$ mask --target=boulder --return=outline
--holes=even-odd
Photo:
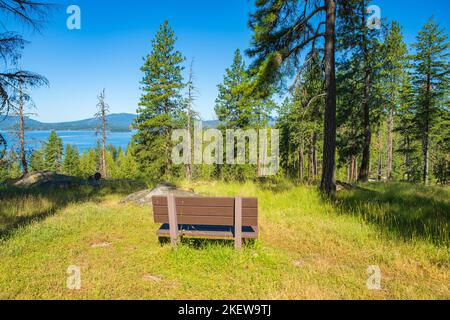
[[[186,197],[197,197],[202,196],[190,191],[178,188],[173,184],[165,182],[158,185],[155,188],[139,191],[128,196],[121,203],[128,203],[132,202],[141,205],[145,205],[152,206],[152,196],[165,195],[171,193],[175,196]]]
[[[25,188],[37,187],[48,186],[54,186],[65,187],[73,185],[79,184],[83,181],[79,178],[65,175],[49,171],[39,171],[26,174],[18,179],[11,181],[11,184],[16,187]]]

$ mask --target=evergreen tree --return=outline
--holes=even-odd
[[[171,160],[172,144],[171,135],[173,129],[182,125],[184,104],[182,100],[181,91],[184,87],[182,75],[184,58],[180,52],[175,50],[175,39],[174,32],[166,20],[152,41],[152,51],[147,57],[141,70],[144,74],[142,81],[143,94],[140,101],[134,126],[138,130],[133,139],[135,146],[134,150],[136,158],[142,172],[152,179],[158,179],[162,177],[170,178],[172,174],[172,164]]]
[[[323,148],[323,157],[321,190],[328,194],[334,193],[336,189],[335,180],[336,116],[335,51],[337,0],[323,0],[319,1],[307,0],[303,1],[289,0],[268,0],[266,1],[256,1],[256,12],[250,17],[250,26],[253,30],[252,47],[248,52],[250,56],[256,58],[252,68],[256,74],[255,88],[258,88],[259,94],[271,95],[271,84],[280,83],[284,76],[292,75],[300,66],[300,61],[303,57],[302,52],[309,48],[315,49],[322,39],[324,49],[325,89],[326,94],[325,98]]]
[[[375,101],[374,97],[377,93],[374,91],[377,74],[380,70],[380,56],[381,44],[380,40],[381,32],[374,28],[368,28],[367,11],[370,0],[353,0],[342,2],[344,14],[341,17],[338,31],[340,48],[353,59],[357,61],[355,72],[359,74],[356,76],[362,79],[362,100],[360,104],[362,111],[362,128],[364,137],[362,155],[358,178],[359,181],[367,181],[369,177],[370,160],[371,156],[370,150],[372,135],[372,130],[378,123],[371,118],[374,114],[373,110],[379,106]],[[341,64],[346,62],[347,55],[344,55]],[[379,116],[379,111],[376,115]]]
[[[116,161],[120,152],[122,151],[122,148],[120,147],[116,148],[116,146],[112,144],[108,144],[107,149],[107,153],[108,151],[111,155],[114,161]]]
[[[399,134],[400,138],[396,150],[403,158],[402,163],[403,180],[411,182],[420,181],[421,177],[420,170],[420,145],[418,142],[420,135],[420,129],[416,126],[415,119],[416,107],[415,100],[415,96],[411,81],[411,78],[409,74],[405,74],[399,92],[399,107],[397,111],[397,124],[394,131]]]
[[[42,171],[46,169],[46,165],[45,167],[43,152],[39,150],[36,150],[32,152],[32,153],[29,160],[29,164],[33,172],[34,171]]]
[[[395,125],[394,124],[395,114],[400,104],[400,91],[407,66],[407,55],[408,51],[406,45],[403,40],[403,37],[400,26],[397,22],[392,22],[392,23],[385,38],[384,47],[384,63],[382,75],[386,92],[387,104],[387,160],[387,170],[386,174],[388,180],[392,180],[394,157],[394,141],[393,137]]]
[[[215,103],[215,111],[218,118],[221,123],[220,125],[222,128],[245,129],[249,127],[252,121],[252,109],[249,100],[244,91],[242,85],[249,79],[245,69],[245,64],[239,49],[236,49],[231,67],[226,69],[222,84],[217,85],[219,93]]]
[[[84,150],[81,156],[80,161],[80,167],[81,175],[84,177],[88,177],[93,175],[98,171],[99,165],[99,155],[96,149],[92,149],[86,150]]]
[[[277,125],[281,130],[281,140],[286,142],[281,147],[281,153],[283,154],[285,170],[293,176],[298,177],[302,182],[307,173],[308,181],[313,181],[318,173],[318,144],[320,140],[320,133],[322,132],[323,106],[324,102],[323,73],[320,56],[315,52],[308,57],[304,70],[295,85],[291,99],[284,102],[280,112],[281,117],[279,119]]]
[[[70,145],[67,145],[66,148],[64,160],[63,165],[63,173],[72,176],[78,176],[81,174],[80,167],[80,158],[78,150]]]
[[[423,27],[419,32],[416,43],[412,45],[416,52],[414,56],[414,75],[413,82],[417,98],[416,123],[420,129],[422,136],[422,160],[423,164],[422,179],[425,184],[428,184],[429,179],[430,143],[433,127],[442,120],[442,115],[448,112],[448,97],[450,82],[449,74],[450,70],[449,58],[450,54],[449,51],[450,45],[447,41],[447,35],[443,29],[431,18]]]
[[[360,161],[364,143],[363,124],[363,111],[360,106],[363,99],[363,84],[360,80],[358,71],[359,67],[359,62],[355,55],[346,60],[344,64],[341,60],[338,64],[337,81],[337,91],[338,95],[337,106],[337,122],[338,132],[337,137],[338,163],[338,167],[342,168],[347,165],[347,181],[352,182],[358,179],[358,161]]]
[[[60,172],[62,168],[63,148],[63,144],[61,139],[54,130],[50,134],[48,140],[45,145],[44,149],[45,169],[51,171]]]
[[[119,178],[130,179],[135,179],[139,177],[139,168],[138,164],[133,156],[133,149],[132,151],[133,146],[131,144],[124,155],[123,151],[119,153],[117,164],[118,166]]]
[[[108,150],[106,150],[105,157],[105,162],[108,169],[108,178],[119,178],[119,174],[117,165],[112,152]]]

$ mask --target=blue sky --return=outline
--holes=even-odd
[[[107,100],[113,113],[124,112],[135,113],[140,94],[139,83],[142,76],[140,69],[143,57],[151,51],[150,41],[161,23],[168,19],[178,38],[177,47],[187,59],[195,58],[194,68],[199,95],[195,105],[203,119],[214,119],[214,101],[217,95],[217,84],[221,82],[225,68],[229,66],[235,49],[245,50],[249,45],[251,33],[247,26],[248,16],[253,6],[253,0],[190,0],[134,0],[130,1],[104,0],[54,0],[61,5],[53,14],[44,30],[40,33],[19,29],[30,42],[25,49],[21,63],[23,68],[45,75],[50,80],[50,87],[33,90],[32,95],[37,107],[35,118],[41,121],[52,122],[68,121],[91,117],[95,112],[96,98],[101,89],[106,88]],[[410,43],[426,20],[432,15],[446,30],[450,30],[450,0],[381,0],[371,2],[381,8],[383,18],[399,21],[403,28],[406,42]],[[76,3],[81,9],[82,30],[68,30],[66,26],[66,7]],[[14,22],[6,21],[8,26],[13,26]]]

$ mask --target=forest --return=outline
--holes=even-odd
[[[334,192],[336,179],[349,182],[386,181],[400,181],[448,185],[450,166],[449,118],[449,43],[446,31],[431,17],[416,36],[416,41],[408,48],[403,39],[401,26],[395,21],[382,20],[378,28],[368,28],[367,1],[348,1],[320,6],[315,1],[306,1],[303,10],[296,1],[260,1],[248,22],[254,33],[251,46],[243,53],[237,48],[220,84],[214,108],[221,130],[230,129],[265,128],[270,126],[280,130],[280,176],[311,184],[319,182],[325,192]],[[172,131],[177,128],[187,128],[198,117],[194,107],[197,93],[195,82],[195,62],[187,60],[176,48],[176,34],[166,20],[152,40],[152,47],[141,70],[143,74],[141,83],[143,91],[134,128],[137,132],[127,150],[119,150],[107,145],[107,122],[99,140],[99,148],[80,154],[71,145],[64,150],[54,132],[39,150],[29,150],[23,138],[21,145],[3,147],[1,179],[15,178],[31,170],[51,170],[73,175],[89,176],[98,171],[110,178],[126,177],[151,181],[181,179],[185,178],[235,180],[257,179],[260,175],[257,165],[191,165],[187,169],[171,164]],[[23,115],[32,103],[30,93],[31,87],[46,84],[45,77],[27,71],[11,69],[1,75],[3,114]],[[22,40],[18,35],[3,34],[2,54],[16,64]],[[332,10],[336,21],[319,20],[325,10]],[[30,12],[42,14],[45,6],[30,5]],[[326,46],[332,40],[333,52],[328,52]],[[251,58],[249,66],[245,64],[244,54]],[[18,135],[24,136],[18,126]],[[332,39],[326,37],[333,31]]]

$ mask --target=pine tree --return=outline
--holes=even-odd
[[[354,71],[358,72],[363,84],[362,89],[362,100],[360,105],[362,109],[362,121],[364,138],[361,162],[358,176],[358,180],[363,182],[369,180],[369,172],[371,155],[370,151],[372,136],[372,130],[377,124],[371,116],[372,111],[377,105],[374,100],[375,93],[374,90],[374,84],[376,80],[376,73],[380,71],[380,53],[381,45],[380,40],[381,32],[376,29],[371,29],[367,27],[368,22],[366,10],[370,0],[355,0],[351,1],[343,1],[344,13],[341,17],[338,31],[340,48],[346,53],[358,59],[358,68]]]
[[[334,193],[336,189],[335,180],[336,119],[336,92],[335,69],[335,51],[337,0],[324,0],[320,1],[306,0],[301,2],[294,0],[268,0],[266,1],[256,1],[256,12],[250,17],[250,26],[253,30],[252,48],[247,51],[251,57],[256,58],[252,68],[256,74],[257,80],[255,84],[259,91],[268,95],[272,92],[269,84],[280,83],[284,76],[289,75],[300,67],[300,60],[304,51],[309,48],[314,49],[323,39],[324,51],[325,86],[325,97],[323,155],[321,190],[328,194]]]
[[[431,17],[419,32],[417,37],[417,41],[413,46],[416,52],[414,56],[414,75],[413,82],[417,97],[416,123],[421,130],[422,136],[422,159],[423,163],[422,178],[424,184],[428,184],[429,179],[430,141],[431,130],[440,119],[440,115],[448,108],[448,96],[450,83],[449,72],[450,68],[449,59],[450,54],[449,51],[450,45],[447,41],[447,34]]]
[[[56,172],[60,172],[62,168],[63,146],[62,140],[57,134],[54,130],[50,134],[48,140],[45,145],[44,149],[45,169]]]
[[[360,80],[359,71],[359,60],[353,56],[344,62],[342,60],[338,64],[337,81],[338,103],[337,121],[338,131],[337,137],[338,163],[338,167],[347,166],[347,181],[352,182],[358,179],[358,161],[360,161],[364,143],[363,124],[363,111],[360,106],[363,99],[363,84]]]
[[[80,167],[81,175],[86,178],[93,175],[98,171],[99,165],[99,155],[96,149],[92,148],[88,150],[84,150],[81,156],[80,161]]]
[[[406,45],[403,41],[403,38],[400,26],[397,22],[392,22],[392,23],[385,38],[384,47],[384,64],[382,73],[384,78],[384,84],[387,94],[388,105],[387,110],[388,115],[387,119],[387,157],[387,170],[386,174],[388,180],[392,180],[394,153],[394,142],[393,135],[395,126],[394,123],[395,114],[400,105],[400,91],[407,66],[407,55],[408,51]]]
[[[45,170],[45,166],[43,152],[39,150],[36,150],[32,152],[32,153],[29,160],[29,164],[32,170],[32,171],[36,172],[37,171],[41,171]]]
[[[403,78],[403,80],[399,92],[399,107],[397,111],[397,123],[395,130],[400,137],[396,150],[403,158],[402,164],[403,172],[403,180],[411,182],[420,181],[421,177],[420,170],[420,146],[418,142],[420,135],[420,129],[416,126],[415,119],[416,107],[415,100],[415,96],[411,81],[411,77],[407,72]]]
[[[64,160],[63,165],[63,173],[72,176],[78,176],[81,174],[80,167],[80,158],[78,150],[74,147],[70,145],[67,145],[66,148]]]
[[[110,150],[106,150],[105,155],[105,162],[108,169],[108,178],[115,178],[113,179],[119,178],[119,175],[117,163],[114,155]]]
[[[311,183],[314,180],[318,172],[318,144],[323,122],[323,111],[322,107],[324,103],[323,73],[320,56],[314,51],[307,59],[308,62],[293,89],[293,93],[290,101],[285,101],[280,112],[282,116],[279,120],[277,125],[281,130],[282,140],[285,141],[280,150],[286,159],[285,166],[293,167],[297,169],[289,169],[286,171],[294,173],[302,182],[307,173],[308,179]],[[290,151],[293,155],[289,156]],[[308,170],[306,171],[306,162]]]
[[[184,87],[182,75],[184,58],[180,52],[175,50],[175,43],[176,39],[173,31],[166,20],[152,41],[152,51],[147,57],[141,70],[144,74],[142,81],[143,94],[140,101],[134,126],[138,132],[134,135],[133,140],[135,145],[134,152],[141,169],[150,179],[170,178],[172,174],[172,165],[171,158],[172,144],[171,135],[173,129],[182,125],[184,104],[182,100],[181,91]]]
[[[118,177],[120,178],[129,179],[135,179],[139,177],[139,168],[138,164],[133,156],[133,149],[132,151],[133,146],[131,144],[124,155],[124,153],[120,151],[117,162],[119,175]]]
[[[222,84],[217,85],[219,93],[215,103],[215,111],[218,118],[221,123],[220,125],[222,128],[245,129],[249,127],[251,123],[252,113],[251,107],[249,104],[249,100],[246,96],[243,90],[242,85],[249,79],[245,69],[245,65],[243,58],[239,49],[236,49],[231,67],[226,69]]]

